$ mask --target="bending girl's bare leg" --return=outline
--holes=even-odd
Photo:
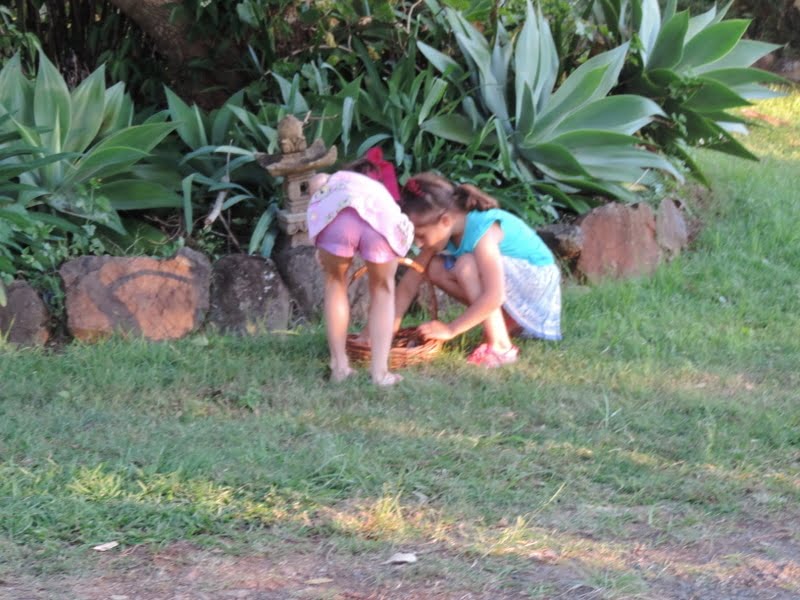
[[[443,290],[447,294],[463,304],[468,304],[469,302],[467,295],[461,284],[456,276],[454,269],[448,270],[444,267],[444,261],[440,256],[436,256],[430,261],[427,273],[429,278],[432,283]]]
[[[350,309],[347,288],[346,274],[353,258],[338,257],[320,248],[319,253],[319,259],[324,271],[325,279],[324,313],[327,337],[330,353],[331,380],[335,382],[341,381],[353,373],[346,352],[346,339],[349,322]]]
[[[451,270],[469,305],[475,302],[483,292],[483,286],[475,259],[471,254],[465,254],[458,258],[455,267]],[[511,349],[513,345],[510,338],[502,308],[496,308],[483,323],[486,342],[493,350],[503,353]]]
[[[395,274],[397,267],[397,260],[382,264],[367,262],[370,296],[369,321],[369,333],[371,348],[371,361],[370,370],[373,382],[381,386],[391,385],[400,381],[403,377],[389,372],[388,365],[388,360],[393,334],[393,330],[395,306]]]

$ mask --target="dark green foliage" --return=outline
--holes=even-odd
[[[360,155],[379,144],[402,178],[422,170],[437,170],[458,181],[469,181],[485,189],[533,223],[559,218],[557,210],[581,211],[610,197],[637,200],[635,189],[662,184],[658,171],[680,177],[681,164],[703,181],[687,147],[701,145],[748,158],[754,157],[728,129],[744,125],[730,110],[771,92],[758,84],[776,82],[774,77],[745,68],[774,46],[741,39],[747,22],[723,18],[725,10],[680,11],[674,0],[661,7],[656,0],[544,0],[529,8],[527,0],[500,3],[477,0],[346,2],[271,0],[185,0],[174,4],[171,21],[185,25],[189,40],[208,45],[209,53],[188,63],[180,76],[193,82],[219,70],[235,70],[242,89],[212,88],[219,110],[209,110],[202,89],[177,82],[165,96],[162,83],[171,77],[151,42],[107,1],[58,3],[24,0],[0,11],[11,45],[0,45],[0,60],[18,46],[20,72],[33,72],[31,48],[38,36],[65,78],[46,102],[57,106],[100,60],[109,61],[100,77],[119,82],[155,106],[135,116],[130,100],[122,103],[124,125],[143,123],[158,128],[169,118],[176,129],[136,171],[137,187],[124,186],[129,198],[112,198],[123,186],[113,179],[90,177],[65,192],[57,184],[57,166],[37,167],[36,198],[50,209],[100,224],[117,248],[138,247],[117,211],[130,209],[159,185],[160,208],[148,206],[149,213],[181,240],[211,253],[243,249],[269,254],[278,187],[253,161],[254,152],[277,152],[276,125],[285,114],[293,114],[307,122],[306,135],[338,146],[342,162]],[[22,102],[17,116],[32,144],[48,125],[24,119],[31,103]],[[222,197],[222,217],[197,227]],[[31,82],[9,95],[19,99]]]
[[[72,0],[68,1],[40,0],[18,0],[8,9],[0,8],[5,13],[6,25],[25,43],[5,53],[0,45],[0,65],[17,50],[30,49],[22,55],[24,67],[34,71],[36,55],[31,48],[37,44],[62,73],[71,87],[76,85],[99,66],[105,64],[109,79],[115,82],[123,80],[137,101],[151,102],[161,93],[160,84],[165,72],[165,61],[155,52],[153,42],[108,0]]]

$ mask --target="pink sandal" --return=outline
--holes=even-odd
[[[467,359],[468,363],[486,368],[496,368],[508,364],[512,364],[518,360],[519,352],[519,348],[513,345],[510,349],[505,352],[499,352],[493,349],[488,344],[483,343],[472,352]]]

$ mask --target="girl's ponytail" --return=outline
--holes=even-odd
[[[475,210],[480,211],[484,211],[500,207],[496,199],[470,184],[461,184],[455,188],[454,194],[457,203],[466,213]]]

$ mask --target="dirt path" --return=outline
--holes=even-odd
[[[483,559],[454,554],[443,547],[427,545],[415,564],[399,566],[385,564],[387,555],[346,555],[327,543],[314,548],[304,543],[279,543],[261,555],[235,556],[179,542],[162,549],[135,547],[99,555],[96,566],[85,576],[34,578],[27,575],[0,581],[1,600],[227,600],[292,600],[499,600],[515,598],[582,599],[615,598],[723,600],[800,599],[800,519],[791,519],[776,523],[756,520],[729,525],[722,536],[712,532],[684,545],[648,539],[648,531],[632,529],[612,544],[594,544],[588,536],[584,550],[565,553],[540,549],[517,555],[501,569],[502,559]]]

